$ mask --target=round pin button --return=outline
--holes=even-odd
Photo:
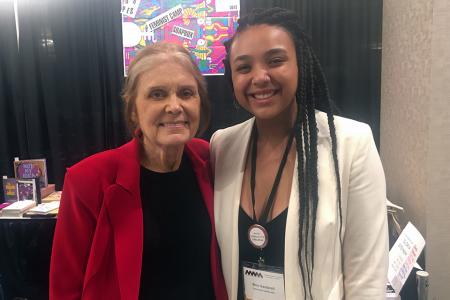
[[[261,249],[262,249],[267,246],[268,240],[268,234],[266,230],[263,226],[256,224],[255,224],[251,226],[250,227],[248,231],[248,239],[251,245],[256,248]]]

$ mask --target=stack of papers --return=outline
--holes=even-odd
[[[56,216],[57,213],[59,208],[60,202],[61,201],[51,201],[53,202],[44,203],[40,204],[26,212],[23,216],[26,217],[48,216]]]
[[[23,213],[32,208],[36,206],[36,202],[33,200],[24,200],[20,201],[17,201],[6,207],[1,210],[2,214],[1,216],[4,217],[10,217],[14,218],[15,217],[21,217]]]

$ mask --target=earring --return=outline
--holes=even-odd
[[[142,137],[142,133],[143,134],[141,129],[139,127],[135,129],[134,132],[134,136],[139,138]]]

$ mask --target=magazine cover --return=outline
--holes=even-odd
[[[40,188],[38,187],[39,183],[39,179],[38,178],[34,178],[32,179],[18,179],[17,181],[18,193],[18,199],[19,201],[28,200],[33,200],[37,203],[35,204],[39,204],[41,203],[40,192]]]
[[[4,202],[14,202],[18,200],[18,195],[17,180],[14,178],[9,178],[3,177],[3,188],[4,198]]]
[[[46,159],[38,159],[20,160],[18,159],[14,161],[14,165],[15,177],[18,179],[26,179],[39,178],[40,186],[42,188],[48,186],[48,181],[46,165]]]

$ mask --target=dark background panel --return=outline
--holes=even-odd
[[[26,127],[27,153],[19,155],[35,158],[46,157],[50,182],[55,182],[61,189],[65,168],[96,152],[117,146],[126,141],[126,132],[122,119],[122,108],[120,94],[123,78],[122,64],[120,2],[113,1],[21,0],[18,5],[20,34],[19,39],[19,68],[21,72],[20,94],[24,109],[24,123]]]
[[[19,99],[18,93],[20,84],[18,68],[19,58],[18,54],[16,28],[14,13],[14,6],[12,1],[0,1],[0,138],[0,168],[1,174],[10,174],[13,172],[12,161],[15,153],[22,153],[26,154],[27,149],[25,132],[23,122],[23,108]]]
[[[96,152],[118,146],[129,140],[123,120],[123,108],[120,96],[123,80],[123,64],[122,59],[120,1],[100,0],[20,0],[18,5],[19,41],[19,52],[17,48],[13,10],[8,1],[2,2],[0,35],[2,44],[0,59],[0,133],[3,138],[0,144],[0,174],[12,176],[12,161],[14,157],[27,158],[47,158],[49,181],[57,184],[59,190],[62,186],[65,168]],[[382,0],[325,0],[271,1],[251,0],[241,2],[241,15],[256,7],[286,7],[298,12],[323,64],[333,98],[341,114],[370,124],[377,144],[379,139],[379,127]],[[207,140],[215,130],[240,122],[249,116],[245,111],[236,107],[230,88],[222,76],[207,76],[212,107],[212,122],[210,128],[203,136]]]

